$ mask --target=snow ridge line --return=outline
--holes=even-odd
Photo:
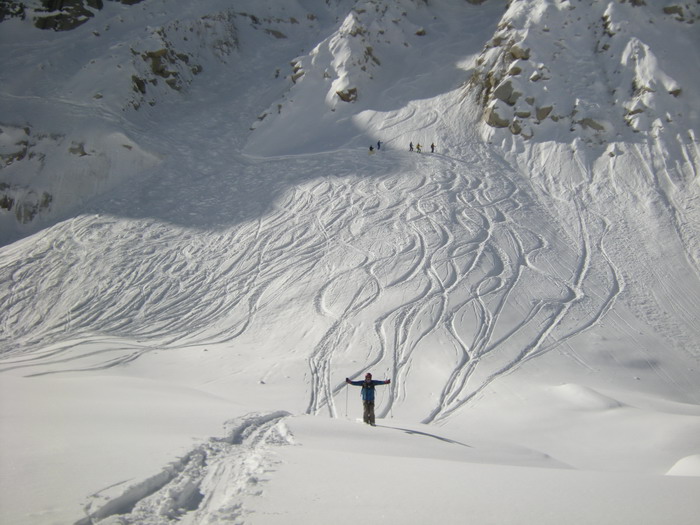
[[[161,472],[129,488],[121,495],[108,501],[96,510],[90,510],[96,504],[93,500],[84,507],[87,517],[77,521],[74,525],[119,524],[159,525],[180,519],[190,512],[194,523],[202,524],[235,522],[240,516],[244,509],[239,500],[242,495],[255,493],[255,487],[259,482],[259,475],[268,470],[273,461],[268,447],[292,444],[294,439],[282,420],[291,415],[283,410],[266,414],[250,414],[228,423],[232,428],[226,438],[213,438],[198,446],[183,457],[164,468]]]

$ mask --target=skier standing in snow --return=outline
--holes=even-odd
[[[381,146],[381,141],[377,141],[377,150],[380,150]]]
[[[352,381],[348,378],[346,378],[346,383],[355,386],[362,386],[361,394],[364,409],[363,416],[363,422],[375,427],[374,398],[375,400],[375,386],[380,385],[390,384],[390,379],[382,381],[372,379],[371,373],[367,373],[363,381]]]
[[[412,152],[414,151],[414,147],[412,142],[410,142],[409,147],[409,151]]]
[[[434,143],[431,143],[431,153],[434,153],[436,147]]]

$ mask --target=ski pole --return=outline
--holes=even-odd
[[[345,416],[347,420],[348,414],[348,395],[349,389],[346,384],[346,405]]]

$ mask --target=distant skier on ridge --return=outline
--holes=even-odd
[[[390,384],[390,379],[381,381],[377,380],[372,380],[372,373],[366,373],[364,381],[352,381],[348,378],[346,378],[346,383],[355,386],[362,386],[361,395],[363,402],[363,422],[375,427],[374,399],[375,401],[375,386],[380,385]]]

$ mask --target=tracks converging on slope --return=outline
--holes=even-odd
[[[340,238],[357,253],[356,264],[340,272],[318,292],[319,313],[332,318],[333,323],[310,357],[313,384],[308,412],[316,413],[326,406],[332,416],[336,414],[333,399],[345,386],[334,381],[332,362],[341,349],[354,345],[359,337],[354,332],[364,314],[381,303],[381,313],[372,317],[373,332],[364,366],[384,368],[395,380],[380,413],[387,415],[394,404],[406,399],[417,356],[438,356],[436,345],[449,350],[441,395],[423,422],[443,421],[497,378],[596,324],[614,302],[621,289],[619,274],[606,256],[603,245],[607,226],[603,220],[580,211],[579,239],[571,239],[552,229],[546,212],[528,199],[514,175],[486,155],[465,161],[437,155],[418,157],[414,173],[377,179],[369,200],[365,190],[349,188],[356,201],[382,204],[363,208],[360,228],[349,221],[336,231]]]
[[[335,399],[345,388],[344,378],[373,367],[395,378],[379,411],[382,416],[412,399],[411,380],[428,362],[441,382],[440,391],[422,420],[427,423],[446,420],[493,381],[598,323],[615,301],[623,286],[617,270],[605,254],[606,221],[579,207],[577,236],[562,231],[530,194],[517,174],[484,146],[465,158],[386,151],[368,158],[355,151],[242,163],[226,188],[200,189],[184,209],[221,214],[214,193],[236,194],[242,185],[267,184],[255,176],[273,171],[259,164],[275,162],[297,176],[273,198],[262,191],[255,192],[257,216],[222,227],[194,230],[151,218],[128,219],[102,214],[80,216],[43,233],[25,257],[3,263],[0,295],[6,308],[3,314],[3,369],[22,367],[35,374],[104,368],[124,364],[154,350],[199,345],[232,345],[255,326],[277,322],[273,311],[288,308],[311,316],[303,324],[318,330],[311,348],[293,350],[308,353],[309,395],[306,412],[337,414]],[[24,279],[30,273],[42,274],[43,280]]]

